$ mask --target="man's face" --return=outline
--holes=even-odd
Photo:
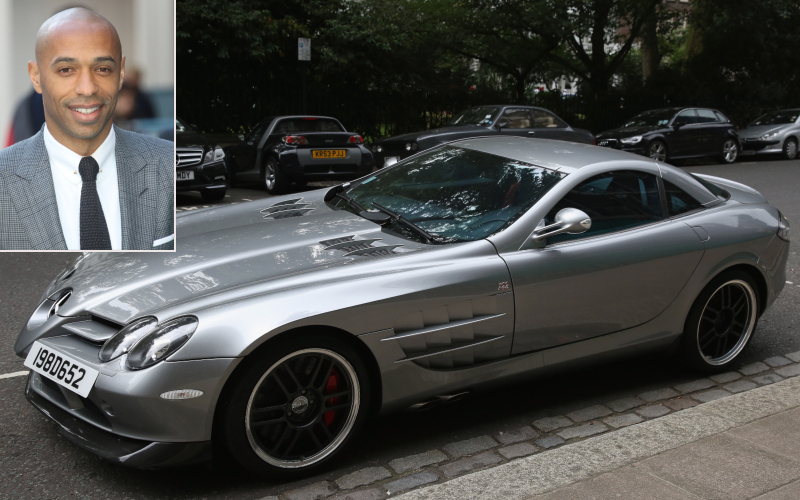
[[[42,93],[48,124],[55,124],[60,134],[79,140],[92,140],[105,129],[110,127],[117,99],[124,75],[124,61],[113,31],[103,24],[84,21],[72,21],[68,23],[62,23],[52,32],[37,59],[38,70],[29,64],[29,71],[36,90]]]

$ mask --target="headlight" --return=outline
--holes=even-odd
[[[642,140],[642,136],[632,136],[634,137],[624,138],[619,141],[624,144],[634,144],[638,143]]]
[[[408,152],[409,151],[412,149],[412,144],[410,143],[406,143],[405,148]]]
[[[145,317],[130,323],[105,342],[100,351],[98,357],[101,362],[108,362],[128,352],[133,345],[141,338],[153,330],[157,325],[157,319],[153,317]]]
[[[779,212],[779,226],[777,236],[785,241],[790,242],[790,225],[788,219],[783,214]]]
[[[378,146],[375,146],[375,151],[379,153],[381,153],[383,149],[384,148],[380,145],[376,145]]]
[[[777,136],[778,134],[778,132],[771,132],[773,133],[769,133],[762,135],[764,136],[759,137],[759,140],[768,140]]]
[[[208,151],[205,155],[204,159],[204,163],[207,163],[215,161],[219,161],[225,158],[224,152],[221,147],[217,147],[212,150]]]
[[[150,367],[165,359],[185,344],[197,329],[198,321],[196,317],[187,316],[170,320],[144,336],[136,342],[129,352],[126,363],[127,369],[138,370]]]

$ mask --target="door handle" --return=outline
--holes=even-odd
[[[528,134],[534,134],[537,132],[533,131],[528,131]]]

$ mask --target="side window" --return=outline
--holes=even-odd
[[[506,119],[508,122],[507,129],[524,129],[531,128],[531,118],[529,110],[525,109],[507,109],[503,114],[502,118]]]
[[[542,110],[530,110],[533,117],[533,121],[532,128],[564,128],[568,125],[553,115]]]
[[[574,188],[557,203],[545,218],[545,224],[552,224],[558,211],[564,208],[576,208],[585,212],[592,220],[592,227],[584,233],[575,235],[562,234],[547,239],[549,244],[600,235],[607,233],[631,228],[657,221],[662,218],[659,191],[656,177],[647,173],[635,171],[612,171],[590,178]]]
[[[269,126],[271,122],[262,122],[256,125],[256,127],[248,134],[247,139],[249,141],[255,141],[260,139],[263,135]]]
[[[707,123],[718,122],[717,116],[712,110],[706,109],[697,109],[698,121],[700,123]]]
[[[680,125],[684,125],[693,124],[697,123],[697,118],[695,110],[685,110],[678,115],[675,120],[673,124]]]
[[[700,203],[687,193],[668,181],[663,180],[667,202],[668,216],[671,217],[685,213],[703,207]]]
[[[722,122],[726,123],[730,121],[729,119],[719,112],[715,112],[715,114],[719,120],[721,122]]]

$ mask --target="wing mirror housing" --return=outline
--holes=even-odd
[[[553,236],[560,234],[580,234],[585,232],[591,228],[592,223],[590,217],[584,212],[578,209],[572,208],[564,208],[557,213],[553,224],[545,226],[541,224],[536,228],[523,245],[521,249],[527,249],[541,247],[547,238]]]

